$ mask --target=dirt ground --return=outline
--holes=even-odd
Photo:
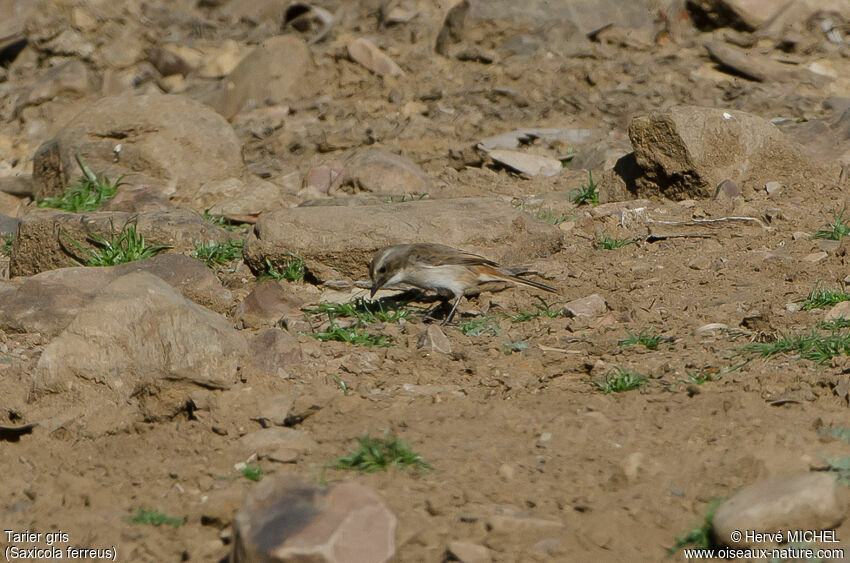
[[[5,530],[68,533],[70,544],[91,548],[115,547],[120,561],[219,561],[230,553],[232,515],[252,485],[233,466],[245,460],[235,439],[262,426],[255,419],[258,399],[274,395],[294,396],[303,413],[290,424],[317,442],[293,463],[259,462],[265,476],[294,475],[329,485],[354,479],[376,490],[398,518],[396,561],[444,561],[449,542],[460,540],[486,546],[495,561],[662,561],[675,541],[700,523],[710,504],[764,478],[825,467],[824,457],[849,456],[850,445],[824,435],[821,429],[848,426],[848,400],[836,391],[848,368],[841,358],[821,364],[785,354],[766,359],[740,354],[742,345],[816,327],[825,312],[791,307],[819,285],[835,289],[848,277],[846,241],[831,245],[806,236],[824,227],[850,200],[847,183],[820,184],[815,189],[790,186],[771,196],[759,186],[742,186],[743,197],[730,201],[649,199],[646,212],[658,218],[705,219],[746,215],[762,222],[730,222],[700,229],[706,238],[672,238],[606,250],[597,248],[599,236],[632,237],[636,233],[617,219],[567,201],[567,194],[588,180],[586,171],[567,167],[559,176],[527,178],[485,163],[473,148],[481,139],[522,127],[598,128],[608,146],[628,146],[627,127],[635,115],[678,104],[734,109],[796,123],[836,118],[836,98],[849,91],[843,78],[818,86],[793,80],[757,82],[719,69],[702,46],[709,39],[749,35],[724,28],[660,33],[663,22],[641,32],[614,28],[592,40],[569,41],[541,33],[537,45],[511,53],[501,47],[511,32],[477,23],[468,42],[490,58],[447,58],[432,52],[441,17],[429,2],[396,2],[420,14],[409,22],[380,26],[380,2],[358,2],[329,39],[309,45],[323,79],[322,100],[291,112],[280,128],[234,119],[250,170],[290,190],[285,206],[298,204],[302,177],[312,166],[367,144],[390,147],[416,162],[436,183],[431,198],[495,195],[510,201],[531,196],[566,217],[562,251],[530,263],[560,294],[546,300],[554,305],[597,293],[606,300],[608,313],[594,318],[537,317],[525,322],[494,319],[495,330],[473,337],[446,326],[452,354],[430,353],[415,346],[426,324],[415,318],[402,328],[386,327],[398,344],[387,348],[361,347],[299,335],[304,360],[287,368],[288,378],[250,376],[228,391],[205,391],[201,401],[171,419],[125,424],[96,439],[38,428],[14,442],[0,441],[0,521]],[[275,32],[270,22],[226,24],[212,8],[154,0],[133,4],[148,18],[145,28],[132,18],[114,20],[151,45],[166,41],[253,44]],[[0,398],[2,425],[30,424],[29,379],[48,339],[40,334],[0,333]],[[362,474],[325,468],[353,448],[358,435],[396,433],[433,467],[429,470]],[[371,37],[406,71],[404,76],[379,78],[345,56],[344,41],[357,36]],[[535,292],[515,287],[461,304],[462,322],[485,310],[490,314],[535,311]],[[789,54],[799,64],[827,60],[841,71],[848,68],[847,48],[833,49],[805,26],[805,46]],[[605,394],[596,383],[617,367],[647,376],[644,388]],[[20,137],[16,150],[33,153],[41,141],[19,117],[7,119],[4,134]],[[184,520],[182,526],[140,526],[127,520],[144,507]],[[222,274],[226,286],[242,297],[258,283],[242,270]],[[619,341],[650,328],[663,337],[657,351]],[[70,99],[42,111],[71,116],[80,100]],[[528,515],[525,524],[498,525],[499,514]],[[843,523],[836,535],[850,548],[850,523]],[[776,56],[782,36],[758,44]],[[506,344],[519,342],[524,349],[506,353]],[[104,72],[89,60],[97,77]]]

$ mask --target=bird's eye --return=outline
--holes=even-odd
[[[382,274],[385,273],[386,273],[386,268],[385,266],[381,266],[378,270],[378,272]]]

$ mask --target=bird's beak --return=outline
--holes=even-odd
[[[379,288],[378,284],[376,283],[372,285],[370,293],[370,299],[374,297]]]

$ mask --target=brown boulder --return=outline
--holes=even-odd
[[[148,246],[168,245],[179,251],[188,253],[194,251],[196,245],[226,241],[230,235],[226,230],[207,221],[193,211],[175,210],[170,212],[140,213],[139,214],[94,212],[89,214],[75,214],[62,212],[33,214],[23,218],[19,227],[19,233],[14,242],[11,266],[11,276],[28,276],[49,270],[83,264],[87,261],[86,255],[71,240],[90,250],[97,246],[86,239],[95,232],[109,241],[115,232],[120,233],[125,224],[135,224],[137,232],[144,236]]]
[[[637,165],[643,174],[635,180],[638,196],[644,196],[660,194],[672,199],[711,198],[718,183],[728,179],[745,188],[775,180],[788,185],[799,183],[810,184],[824,172],[807,156],[804,149],[784,136],[774,125],[756,116],[741,111],[685,106],[678,106],[634,118],[628,128]]]
[[[342,184],[353,186],[356,190],[384,194],[425,194],[432,190],[433,183],[430,177],[419,168],[414,162],[407,158],[384,149],[368,149],[353,155],[345,164],[344,175]]]
[[[185,383],[212,388],[228,388],[236,381],[238,369],[248,357],[246,340],[232,328],[228,320],[187,300],[162,280],[147,272],[134,272],[109,283],[92,302],[85,306],[64,331],[45,348],[38,362],[33,379],[33,391],[38,395],[45,392],[58,393],[69,391],[102,394],[102,388],[118,404],[124,403],[148,388]]]
[[[229,290],[225,289],[212,271],[199,261],[184,255],[175,253],[161,255],[148,259],[112,267],[72,267],[46,271],[26,279],[3,298],[0,308],[0,329],[12,332],[38,332],[49,336],[58,335],[89,302],[107,285],[117,278],[135,271],[145,271],[155,275],[183,294],[187,299],[220,313],[227,313],[232,306],[233,298]]]
[[[247,264],[255,271],[266,271],[266,257],[276,267],[281,267],[290,259],[292,254],[330,266],[342,275],[358,278],[367,277],[367,265],[375,251],[387,245],[418,242],[438,242],[480,254],[508,266],[524,263],[534,258],[548,256],[558,251],[561,244],[561,231],[556,226],[542,221],[501,201],[484,198],[424,200],[364,207],[301,207],[277,210],[262,215],[255,228],[256,236],[248,239],[243,253]]]
[[[303,41],[293,36],[286,35],[269,38],[252,52],[248,54],[211,95],[207,102],[224,117],[230,118],[241,111],[263,106],[270,103],[281,104],[315,94],[318,90],[317,82],[312,76],[316,71],[309,48]]]
[[[210,181],[243,176],[241,143],[228,123],[207,106],[184,97],[172,95],[145,95],[141,96],[112,96],[101,99],[74,117],[55,137],[41,145],[33,159],[33,185],[36,199],[61,195],[64,187],[75,182],[80,173],[73,157],[79,152],[92,170],[113,179],[128,173],[127,181],[135,185],[147,183],[160,189],[177,200],[189,202],[200,187]]]
[[[235,539],[231,562],[236,563],[252,563],[260,561],[271,563],[305,561],[320,563],[379,563],[388,561],[394,556],[396,519],[375,492],[357,483],[345,483],[325,490],[291,479],[265,479],[252,489],[234,521]]]
[[[236,320],[242,322],[246,328],[258,328],[274,326],[279,320],[287,314],[297,311],[303,302],[292,296],[279,284],[273,281],[268,281],[258,284],[239,305],[236,314]]]

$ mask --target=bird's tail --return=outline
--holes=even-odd
[[[513,282],[519,284],[528,286],[545,291],[554,293],[558,293],[556,289],[546,284],[532,280],[523,278],[506,269],[499,269],[488,266],[486,266],[487,273],[492,277],[496,279],[500,279]]]
[[[510,275],[509,278],[516,283],[532,287],[549,292],[557,293],[556,289],[546,284],[532,280],[522,278],[518,276]]]

